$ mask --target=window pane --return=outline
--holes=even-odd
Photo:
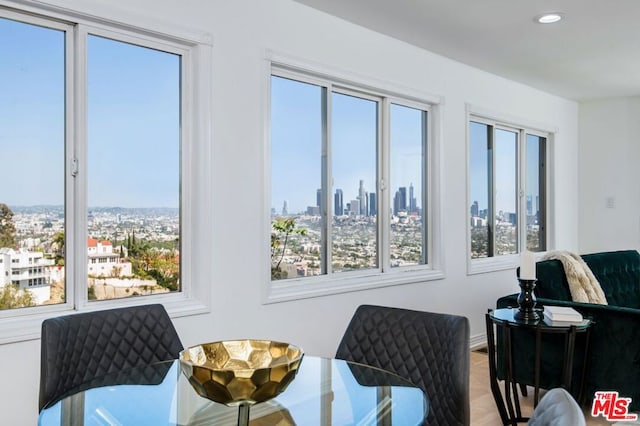
[[[391,108],[390,137],[390,182],[392,209],[392,217],[390,225],[390,263],[391,267],[422,264],[426,263],[424,246],[425,236],[425,225],[423,221],[423,201],[425,197],[422,186],[426,153],[426,112],[414,108],[393,104]]]
[[[511,131],[496,129],[494,146],[495,154],[495,175],[494,179],[495,185],[496,222],[495,255],[513,254],[518,252],[517,225],[518,225],[517,214],[517,145],[518,133]]]
[[[321,172],[322,148],[322,87],[274,76],[271,80],[271,159],[272,183],[271,212],[272,222],[271,249],[272,279],[280,279],[319,275],[323,270],[322,266],[325,261],[322,247],[323,223],[321,213],[323,197]]]
[[[544,190],[545,184],[544,163],[546,144],[546,138],[529,134],[527,135],[526,158],[526,178],[525,193],[526,197],[527,243],[527,249],[531,251],[537,252],[546,250],[545,231],[545,194]]]
[[[88,36],[88,232],[89,238],[87,243],[89,284],[88,294],[89,300],[117,298],[180,291],[180,216],[180,56],[173,54],[95,36]]]
[[[342,215],[333,215],[332,230],[332,267],[335,272],[377,267],[377,224],[376,156],[378,108],[378,102],[332,92],[332,169],[335,194],[342,194],[343,206]]]
[[[489,162],[491,158],[489,144],[491,127],[485,124],[474,122],[470,122],[470,140],[469,144],[470,156],[470,183],[471,249],[471,258],[481,258],[489,256],[489,209],[490,205],[489,190],[491,184],[489,180]]]
[[[64,157],[65,127],[64,32],[0,18],[0,51],[3,55],[0,76],[0,156],[3,160],[0,169],[0,179],[3,183],[0,195],[0,309],[59,303],[65,300],[64,257]]]

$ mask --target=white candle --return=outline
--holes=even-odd
[[[520,257],[520,279],[525,280],[535,280],[536,276],[535,272],[536,264],[535,256],[531,251],[525,250]]]

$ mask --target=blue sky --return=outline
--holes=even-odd
[[[272,80],[271,144],[272,172],[272,207],[281,212],[285,199],[290,213],[305,211],[307,207],[316,205],[316,192],[321,186],[322,139],[322,92],[320,87],[275,77]],[[377,103],[373,101],[338,93],[331,93],[332,111],[332,169],[333,185],[330,191],[333,195],[336,189],[342,189],[344,196],[344,204],[357,199],[360,179],[368,193],[376,192],[377,138]],[[422,205],[419,195],[421,191],[421,160],[422,116],[419,110],[393,104],[391,111],[392,120],[391,133],[391,199],[400,185],[408,188],[412,182],[418,206]]]
[[[88,71],[88,114],[89,144],[88,157],[89,179],[89,206],[156,207],[178,207],[179,176],[180,72],[180,60],[179,56],[93,36],[89,38]]]
[[[321,187],[322,131],[322,91],[320,87],[274,76],[272,80],[272,124],[271,145],[272,167],[272,206],[278,214],[282,211],[283,203],[287,201],[289,213],[303,212],[310,206],[316,206],[316,190]],[[367,192],[375,192],[376,170],[376,136],[377,110],[375,101],[334,93],[331,95],[332,157],[333,187],[329,189],[332,195],[338,188],[343,190],[345,204],[358,197],[358,186],[361,179]],[[393,197],[398,188],[403,186],[407,188],[413,183],[418,208],[422,206],[420,196],[422,189],[422,112],[416,109],[393,104],[391,108],[390,201],[393,206]],[[495,145],[496,212],[516,212],[517,198],[516,184],[517,132],[495,129]],[[470,151],[471,185],[469,205],[478,200],[480,210],[488,208],[486,124],[470,123]],[[534,212],[535,198],[538,193],[537,164],[538,159],[536,137],[529,136],[527,143],[527,195],[532,194]]]
[[[88,206],[155,207],[178,207],[179,201],[180,57],[175,55],[90,35],[88,42],[88,118]],[[3,186],[0,201],[11,205],[64,204],[64,32],[0,18],[0,49],[3,59],[0,75],[0,157],[4,159],[0,174],[1,181],[13,183]]]
[[[90,207],[179,207],[180,56],[93,36],[88,41],[88,159],[88,202]],[[0,201],[11,205],[64,204],[64,32],[0,18],[0,51],[4,60],[0,72],[0,157],[4,159],[0,177],[5,182]],[[285,199],[291,212],[298,212],[316,204],[316,191],[321,185],[321,91],[320,87],[279,78],[272,78],[272,206],[279,212]],[[332,195],[338,187],[343,190],[345,204],[358,196],[359,181],[363,180],[366,191],[375,193],[377,112],[375,101],[332,93],[332,130],[333,186],[329,189]],[[421,207],[421,116],[417,109],[393,105],[391,112],[391,181],[389,185],[391,202],[398,187],[412,185]],[[513,147],[506,139],[507,132],[497,132],[497,210],[515,211]],[[486,208],[486,163],[479,151],[471,156],[472,176],[482,177],[471,181],[471,203],[477,199],[481,209]],[[537,194],[537,180],[528,175],[529,193]],[[480,130],[471,125],[471,137],[477,138]]]
[[[0,179],[4,182],[0,202],[12,205],[53,204],[60,205],[64,203],[63,149],[64,129],[64,33],[33,26],[28,26],[0,18],[0,51],[3,59],[0,68],[0,138],[0,156],[3,160],[0,169]]]
[[[340,94],[332,93],[332,162],[334,186],[332,193],[339,188],[343,190],[344,196],[344,204],[356,199],[358,195],[360,180],[363,180],[363,185],[367,193],[375,192],[376,172],[377,114],[377,102]]]
[[[515,162],[516,154],[516,134],[513,132],[497,129],[495,133],[496,189],[496,211],[516,212],[516,166]],[[470,123],[470,206],[474,201],[478,201],[480,211],[487,208],[487,147],[486,125],[474,122]],[[535,197],[538,193],[538,137],[528,135],[526,144],[527,156],[526,195],[532,195],[534,214],[535,212]]]

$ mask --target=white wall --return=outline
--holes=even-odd
[[[580,206],[579,210],[580,252],[585,253],[602,251],[640,248],[640,158],[640,97],[627,97],[581,103],[579,107],[579,177],[580,185],[579,192]],[[613,201],[613,206],[608,205],[607,201]]]
[[[576,104],[449,60],[332,17],[288,0],[247,0],[225,1],[195,0],[180,2],[169,0],[130,0],[116,3],[118,8],[129,8],[130,12],[122,15],[133,21],[139,15],[183,26],[187,25],[210,32],[214,39],[213,89],[213,139],[214,207],[211,213],[212,253],[202,253],[202,262],[213,262],[216,274],[211,277],[212,309],[211,314],[176,319],[176,325],[185,345],[226,338],[257,337],[285,340],[300,344],[308,354],[332,356],[349,319],[358,304],[371,303],[466,315],[471,320],[471,337],[484,335],[484,314],[499,296],[517,291],[514,270],[466,276],[466,213],[468,206],[465,181],[465,107],[467,103],[505,114],[551,125],[559,129],[554,148],[554,166],[557,186],[552,196],[556,213],[554,220],[557,245],[577,250],[578,238],[577,150],[578,112]],[[269,285],[261,257],[266,251],[260,235],[267,235],[262,223],[264,165],[263,150],[264,59],[266,49],[320,63],[326,66],[442,96],[442,200],[445,279],[436,281],[266,305],[261,304],[261,287]],[[37,410],[39,343],[34,341],[0,346],[0,374],[2,378],[0,406],[5,424],[21,425],[36,424]],[[92,0],[48,0],[70,7],[97,13],[114,10],[113,2]],[[232,209],[227,200],[234,200]]]

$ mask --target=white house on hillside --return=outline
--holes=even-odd
[[[101,277],[123,277],[132,275],[132,266],[130,262],[120,259],[119,253],[114,253],[111,241],[101,241],[92,238],[88,238],[88,274],[92,276]]]
[[[16,250],[9,248],[0,248],[0,274],[1,280],[0,285],[4,286],[5,284],[10,283],[16,285],[21,289],[30,291],[36,304],[40,304],[50,299],[50,287],[49,266],[53,266],[54,260],[50,259],[45,259],[43,253],[39,252],[34,252],[23,249]]]

